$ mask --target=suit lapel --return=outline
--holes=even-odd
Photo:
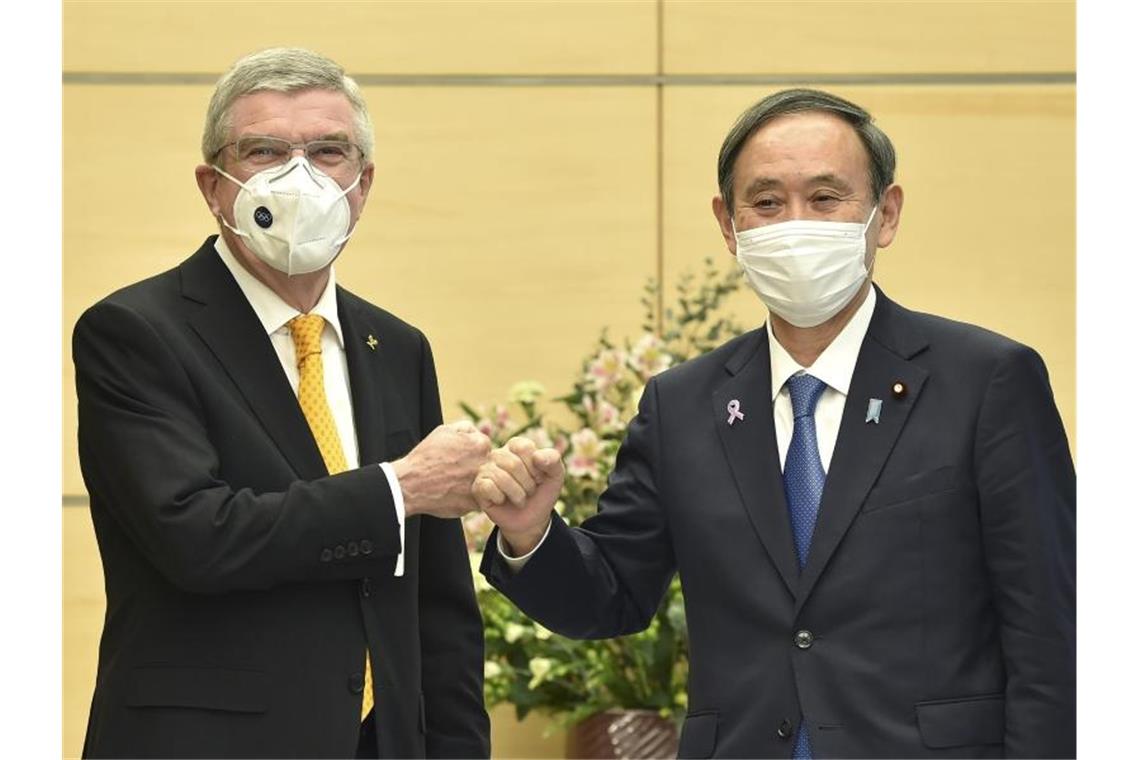
[[[338,287],[338,312],[344,337],[354,416],[361,465],[385,461],[387,452],[385,433],[393,420],[393,410],[399,407],[400,402],[387,365],[391,358],[384,334],[343,290]]]
[[[927,377],[927,371],[908,360],[927,345],[901,319],[903,311],[878,291],[875,311],[856,363],[822,497],[807,564],[800,577],[797,592],[796,615],[803,606],[854,519],[892,450],[922,390]],[[883,401],[878,424],[866,421],[868,402],[874,398]],[[895,382],[903,383],[906,392],[900,397],[892,392]]]
[[[762,328],[726,363],[726,369],[732,376],[713,392],[711,401],[715,427],[732,471],[739,494],[754,529],[791,593],[795,592],[799,578],[798,564],[794,552],[775,435],[772,408],[770,362],[767,331]],[[728,424],[728,405],[735,400],[745,417]]]
[[[180,267],[184,297],[204,305],[189,320],[191,326],[214,355],[241,393],[259,421],[301,479],[314,479],[328,474],[310,430],[269,339],[244,295],[214,249],[212,236],[200,250]]]

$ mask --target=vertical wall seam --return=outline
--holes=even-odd
[[[664,54],[663,28],[664,24],[664,0],[656,0],[656,67],[657,83],[655,88],[656,104],[656,280],[657,284],[656,303],[656,332],[660,336],[663,331],[664,294],[665,290],[664,277],[664,138],[664,68],[663,64]]]

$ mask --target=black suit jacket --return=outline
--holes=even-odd
[[[273,348],[248,302],[213,248],[213,237],[179,267],[114,293],[84,313],[74,331],[80,458],[106,578],[107,611],[84,753],[88,757],[353,757],[357,747],[365,647],[371,652],[380,757],[488,756],[488,721],[482,699],[483,638],[465,545],[459,521],[414,517],[406,520],[405,577],[392,577],[400,544],[391,491],[378,462],[398,459],[442,420],[431,349],[421,332],[341,288],[337,290],[362,467],[330,477]]]
[[[681,757],[790,757],[796,727],[806,722],[816,757],[1072,757],[1075,752],[1075,481],[1069,449],[1041,360],[1034,351],[983,329],[905,310],[880,294],[853,376],[806,566],[799,572],[786,506],[773,423],[768,333],[758,329],[649,382],[597,514],[574,531],[556,517],[549,536],[521,572],[513,576],[497,552],[486,553],[483,569],[490,581],[541,623],[567,636],[592,638],[629,634],[647,626],[675,570],[683,583],[691,653],[689,708],[680,743]],[[727,405],[736,398],[747,418],[728,425]],[[879,424],[865,420],[871,398],[883,400]]]

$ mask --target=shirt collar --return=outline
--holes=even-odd
[[[221,235],[216,238],[214,246],[221,259],[231,273],[267,333],[271,335],[287,325],[289,321],[302,313],[287,303],[269,287],[255,277],[240,263],[229,249]],[[340,347],[345,346],[337,309],[335,271],[330,265],[328,282],[324,291],[311,311],[321,316],[333,329]]]
[[[776,398],[788,378],[800,372],[808,372],[845,396],[848,392],[860,349],[872,317],[876,300],[876,290],[872,286],[863,302],[842,330],[820,355],[810,369],[800,366],[775,337],[771,329],[770,320],[766,324],[770,357],[772,400]]]

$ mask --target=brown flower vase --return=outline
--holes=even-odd
[[[618,759],[675,758],[677,754],[678,738],[675,723],[651,710],[626,710],[614,709],[597,713],[572,727],[568,733],[567,757],[577,759]]]

